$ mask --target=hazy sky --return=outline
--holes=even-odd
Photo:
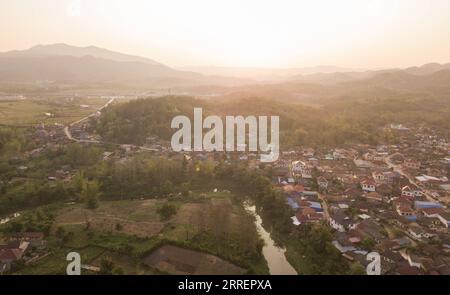
[[[95,0],[0,0],[0,51],[23,49],[39,44],[64,43],[81,46],[93,45],[127,53],[145,56],[174,67],[197,65],[279,67],[295,67],[319,65],[332,65],[352,67],[384,67],[417,65],[429,62],[450,62],[450,0],[255,0]]]

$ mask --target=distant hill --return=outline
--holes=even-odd
[[[77,47],[64,44],[40,45],[21,51],[12,51],[0,54],[0,82],[25,83],[40,81],[50,81],[60,83],[109,83],[158,87],[213,85],[241,85],[249,82],[233,78],[211,76],[207,76],[193,72],[176,70],[150,59],[119,53],[96,47]]]
[[[378,74],[368,79],[343,83],[343,86],[352,88],[357,87],[363,87],[367,88],[370,87],[375,88],[373,87],[388,89],[401,92],[421,92],[434,93],[442,91],[448,91],[450,94],[450,69],[446,69],[428,74],[419,75],[410,73],[407,71],[397,71]]]
[[[411,74],[403,70],[393,70],[377,71],[361,73],[339,73],[326,75],[325,79],[321,74],[320,82],[313,82],[312,79],[298,79],[280,82],[281,83],[268,83],[260,85],[252,85],[231,88],[220,97],[226,99],[253,97],[260,97],[287,102],[300,102],[318,106],[330,104],[340,101],[350,102],[351,101],[378,101],[381,99],[393,99],[402,98],[406,102],[410,100],[427,98],[439,101],[446,105],[450,105],[450,69],[447,69],[425,75]],[[313,75],[318,79],[317,75]],[[322,82],[326,79],[327,82]]]
[[[419,67],[412,67],[405,69],[389,69],[372,71],[348,69],[331,66],[323,66],[304,68],[276,69],[268,68],[208,67],[183,68],[184,70],[175,69],[148,58],[124,54],[93,46],[79,47],[62,44],[40,45],[25,50],[0,53],[0,82],[17,83],[32,83],[38,81],[73,84],[99,84],[111,86],[152,87],[178,87],[186,89],[201,89],[205,87],[235,87],[211,92],[215,95],[223,93],[240,93],[240,96],[260,96],[285,100],[322,96],[328,97],[331,90],[333,95],[341,96],[353,91],[353,95],[366,93],[375,87],[395,91],[419,91],[448,93],[450,64],[429,63]]]
[[[60,56],[83,57],[88,56],[120,62],[141,62],[153,65],[165,66],[162,64],[150,59],[142,57],[124,54],[93,46],[83,47],[72,46],[61,43],[56,44],[46,45],[38,45],[26,50],[18,50],[0,53],[0,57],[26,57],[30,58],[43,57]]]
[[[229,67],[207,66],[198,66],[194,67],[188,67],[180,68],[183,70],[192,71],[207,75],[226,76],[238,78],[258,80],[259,81],[278,81],[288,79],[294,76],[303,75],[309,75],[321,73],[329,73],[344,72],[357,71],[357,69],[344,68],[333,66],[322,66],[299,68],[268,68],[246,67]]]
[[[65,56],[48,56],[44,57],[0,57],[0,81],[17,82],[30,82],[38,80],[44,81],[45,80],[69,83],[80,83],[84,82],[88,83],[109,82],[144,81],[167,78],[188,78],[199,77],[199,74],[177,71],[161,65],[156,65],[139,62],[121,62],[88,56],[81,57]]]
[[[426,75],[441,71],[450,69],[450,63],[444,64],[434,63],[430,63],[419,67],[412,67],[405,69],[405,72],[412,74],[419,75]]]
[[[404,69],[398,69],[398,68],[378,70],[366,71],[342,71],[317,73],[313,74],[304,74],[291,77],[291,80],[295,80],[304,82],[324,84],[336,84],[346,82],[367,80],[382,75],[388,75],[398,73],[400,74],[398,75],[407,74],[419,76],[429,75],[444,70],[450,70],[450,64],[429,63],[418,67],[411,67]],[[393,78],[399,78],[394,75]]]

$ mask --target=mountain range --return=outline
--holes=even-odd
[[[18,50],[0,53],[0,82],[17,83],[27,83],[39,81],[49,81],[58,83],[77,84],[104,84],[152,87],[203,87],[207,86],[232,87],[242,87],[246,85],[260,85],[262,81],[273,83],[287,83],[291,86],[296,84],[341,85],[345,87],[378,87],[397,90],[414,90],[430,88],[447,88],[450,83],[450,63],[446,64],[430,63],[422,66],[399,69],[368,70],[343,68],[332,66],[324,66],[304,68],[279,69],[263,68],[203,67],[194,67],[175,69],[151,59],[116,52],[94,46],[84,47],[79,47],[62,44],[38,45],[26,50]]]
[[[208,76],[188,71],[177,70],[150,59],[116,52],[92,46],[86,47],[79,47],[62,44],[55,44],[51,45],[39,45],[26,50],[0,53],[0,82],[26,83],[40,81],[48,81],[60,83],[88,83],[92,84],[99,83],[112,83],[116,85],[129,85],[156,86],[166,87],[171,86],[189,86],[211,84],[217,84],[233,86],[242,84],[246,81],[233,78]]]
[[[341,72],[360,72],[366,70],[360,69],[347,68],[332,66],[321,66],[298,68],[268,68],[246,67],[229,67],[207,66],[195,66],[191,67],[186,67],[180,68],[183,70],[196,72],[208,75],[226,76],[247,79],[252,79],[258,81],[279,81],[300,75],[310,75],[319,73],[324,74],[329,74]]]

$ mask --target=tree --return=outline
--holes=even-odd
[[[304,274],[341,274],[349,272],[350,270],[349,266],[338,250],[332,245],[332,234],[327,226],[320,224],[315,224],[317,225],[303,227],[297,234],[297,238],[298,244],[297,248],[292,250],[298,252],[302,266],[301,267]]]
[[[373,239],[369,237],[365,237],[361,242],[361,247],[366,250],[369,251],[373,250],[373,249],[376,244],[376,243]]]
[[[164,203],[158,210],[158,212],[160,215],[161,220],[167,220],[178,211],[175,205],[167,203]]]
[[[81,200],[85,202],[88,209],[96,209],[98,206],[98,198],[100,195],[100,189],[99,185],[97,181],[93,181],[89,182],[84,182],[82,189],[79,195]]]
[[[85,177],[84,172],[83,170],[79,170],[75,175],[72,180],[71,185],[72,183],[72,187],[75,192],[80,193],[82,190],[84,186],[86,181],[87,181]]]
[[[172,191],[173,185],[171,181],[170,180],[166,180],[160,188],[160,191],[163,196],[165,196],[169,195]]]

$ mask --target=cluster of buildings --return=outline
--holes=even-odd
[[[34,141],[37,143],[44,144],[48,143],[61,144],[67,142],[67,138],[64,129],[64,125],[58,123],[50,124],[46,124],[42,123],[36,126],[35,131],[33,135]]]
[[[41,232],[21,232],[9,235],[8,239],[5,241],[0,241],[0,275],[9,272],[17,263],[22,262],[26,264],[33,262],[43,257],[42,251],[45,247],[46,243],[44,239],[44,234]]]
[[[285,193],[287,203],[294,211],[293,224],[298,226],[305,223],[324,222],[333,229],[333,244],[344,257],[350,261],[368,265],[366,255],[373,250],[381,254],[382,260],[382,274],[450,274],[450,210],[448,206],[450,197],[449,162],[450,145],[447,141],[433,131],[425,128],[416,129],[394,126],[393,130],[399,138],[396,144],[372,146],[366,145],[356,145],[330,150],[314,150],[310,148],[296,151],[283,152],[279,161],[274,164],[274,181]]]

